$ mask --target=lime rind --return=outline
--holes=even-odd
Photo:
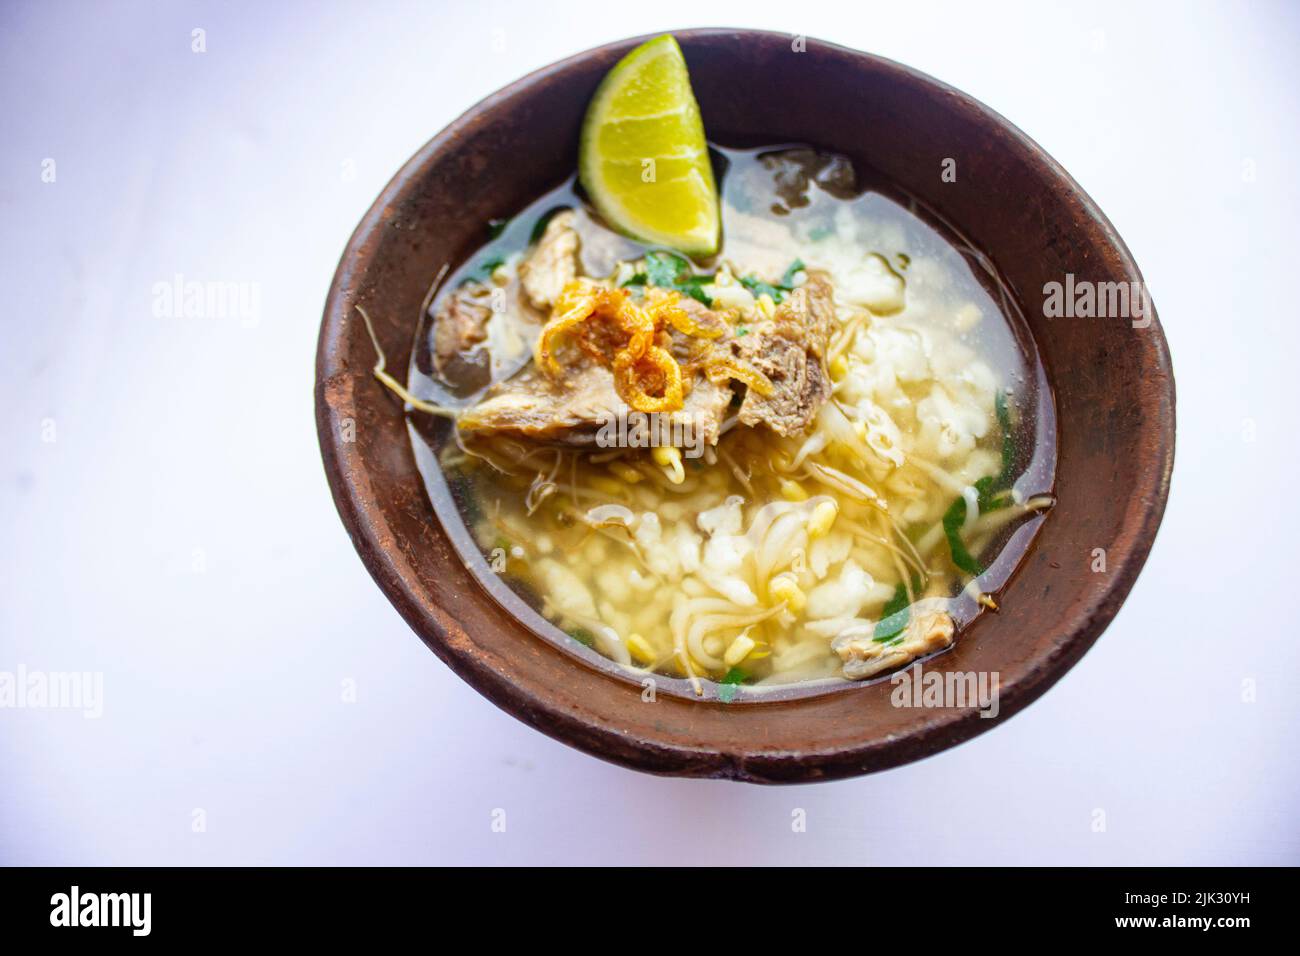
[[[720,221],[716,189],[698,105],[691,90],[685,60],[675,39],[669,34],[640,45],[621,60],[601,82],[588,109],[580,139],[579,177],[597,210],[615,228],[643,242],[673,248],[692,255],[707,256],[717,252]]]

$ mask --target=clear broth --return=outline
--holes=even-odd
[[[820,245],[829,241],[878,257],[906,285],[906,308],[896,314],[920,331],[952,338],[993,370],[1014,411],[1017,462],[1014,494],[1018,502],[1051,495],[1055,469],[1055,420],[1051,394],[1032,339],[1009,294],[986,257],[932,215],[924,215],[916,204],[877,185],[862,190],[842,161],[826,156],[801,164],[785,161],[800,146],[737,150],[715,148],[722,193],[724,244],[713,261],[695,264],[707,272],[720,261],[742,260],[769,275],[778,274],[793,252],[815,267]],[[564,629],[546,617],[547,601],[533,576],[509,558],[510,538],[502,567],[500,518],[534,538],[542,532],[524,513],[519,484],[461,454],[454,424],[414,413],[409,418],[412,445],[431,503],[463,559],[489,593],[534,632],[590,666],[609,672],[640,688],[648,678],[661,691],[698,700],[760,701],[823,693],[889,678],[887,672],[859,682],[828,674],[786,683],[752,685],[690,679],[670,670],[620,665],[587,644],[582,633]],[[431,320],[442,297],[468,278],[483,275],[485,262],[510,261],[526,250],[549,214],[563,207],[577,211],[584,274],[608,276],[619,262],[639,259],[648,248],[606,229],[571,180],[531,203],[432,291],[417,336],[407,387],[418,397],[462,408],[474,403],[493,382],[504,380],[528,362],[537,323],[503,321],[492,332],[481,360],[457,387],[433,377]],[[1047,513],[1029,513],[991,536],[980,553],[979,591],[995,597],[1005,588]],[[954,575],[948,607],[957,629],[956,640],[987,607]],[[719,449],[741,440],[742,427],[721,437]],[[566,467],[581,468],[586,452],[574,452]],[[772,231],[775,225],[791,233],[791,248]],[[746,494],[733,478],[725,494]],[[986,450],[996,441],[981,439]]]

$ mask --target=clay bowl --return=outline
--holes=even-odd
[[[1166,343],[1156,318],[1140,329],[1127,319],[1046,318],[1043,288],[1070,275],[1097,283],[1141,281],[1139,270],[1108,220],[1066,172],[1021,132],[971,97],[896,63],[811,39],[796,53],[788,35],[738,30],[678,31],[710,137],[726,146],[801,141],[849,155],[954,227],[991,260],[1029,323],[1054,393],[1058,428],[1057,505],[1003,596],[1003,611],[984,615],[928,669],[1000,673],[1000,716],[984,720],[974,710],[894,708],[889,681],[794,701],[738,705],[694,702],[667,695],[643,704],[638,689],[580,661],[525,629],[492,599],[460,561],[428,501],[412,455],[402,407],[371,375],[375,353],[353,306],[360,303],[372,316],[391,369],[403,378],[423,298],[442,263],[458,264],[482,242],[487,220],[513,214],[575,169],[579,127],[588,99],[605,72],[640,39],[630,39],[588,51],[527,76],[475,106],[430,141],[394,177],[357,228],[340,262],[324,312],[317,359],[316,416],[324,463],[337,508],[365,565],[394,605],[434,653],[492,702],[543,732],[605,760],[655,773],[776,783],[839,778],[898,765],[955,745],[1012,716],[1044,692],[1084,654],[1115,615],[1146,559],[1165,507],[1174,451],[1174,382]],[[942,181],[943,159],[957,159],[957,183]],[[1093,572],[1093,548],[1106,548],[1106,572]]]

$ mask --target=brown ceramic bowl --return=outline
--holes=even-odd
[[[575,170],[579,127],[590,96],[606,71],[641,39],[630,39],[588,51],[527,76],[475,106],[426,144],[391,181],[357,228],[341,260],[326,304],[317,357],[316,416],[324,463],[337,508],[367,568],[404,618],[438,656],[475,688],[511,714],[558,739],[617,764],[658,773],[764,782],[802,782],[861,774],[924,757],[974,736],[1027,706],[1076,663],[1115,615],[1148,555],[1165,507],[1174,451],[1174,385],[1167,347],[1157,319],[1140,329],[1127,320],[1044,318],[1043,287],[1068,275],[1097,282],[1140,282],[1139,270],[1106,217],[1063,169],[1009,122],[955,89],[893,62],[812,39],[797,53],[789,35],[740,30],[678,31],[710,138],[727,145],[804,142],[849,155],[944,220],[989,257],[1027,318],[1055,396],[1058,433],[1057,504],[1003,596],[1003,612],[984,615],[927,669],[1001,673],[1000,717],[984,720],[973,710],[895,708],[889,681],[792,701],[740,705],[692,702],[664,694],[648,705],[629,684],[584,664],[525,629],[493,600],[463,565],[432,509],[413,459],[401,404],[371,376],[375,353],[353,306],[361,304],[371,315],[393,371],[403,378],[424,296],[442,263],[458,264],[482,242],[485,221],[511,215]],[[946,157],[957,159],[958,182],[943,182],[939,168]],[[1092,571],[1094,548],[1106,549],[1106,571]]]

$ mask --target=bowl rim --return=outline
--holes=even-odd
[[[355,228],[341,256],[326,299],[316,354],[315,415],[324,468],[336,509],[365,567],[397,610],[427,646],[473,688],[507,712],[552,737],[605,760],[648,772],[784,783],[830,780],[884,769],[920,759],[974,737],[1028,706],[1065,674],[1099,638],[1129,594],[1151,550],[1167,504],[1175,450],[1176,394],[1170,355],[1157,312],[1152,308],[1149,344],[1168,412],[1150,429],[1152,461],[1158,462],[1136,526],[1130,526],[1134,544],[1108,576],[1087,618],[1065,629],[1062,640],[1044,653],[1013,684],[1001,690],[999,720],[970,719],[975,715],[947,710],[907,735],[886,740],[864,739],[855,746],[732,754],[649,740],[631,740],[617,728],[583,718],[526,691],[449,638],[450,615],[424,598],[414,568],[396,546],[355,445],[345,442],[330,418],[337,399],[333,384],[349,372],[340,357],[353,293],[376,253],[378,235],[403,191],[430,161],[496,105],[594,57],[610,55],[667,32],[684,42],[729,37],[779,38],[786,43],[796,34],[744,28],[707,27],[664,31],[607,42],[538,68],[479,100],[431,138],[394,174]],[[1062,166],[1022,130],[974,97],[907,65],[874,54],[807,36],[806,42],[866,61],[881,71],[929,87],[975,113],[1018,143],[1044,176],[1060,185],[1118,255],[1118,261],[1140,281],[1143,277],[1125,242],[1095,202]],[[766,767],[786,765],[781,773],[753,769],[756,758]]]

